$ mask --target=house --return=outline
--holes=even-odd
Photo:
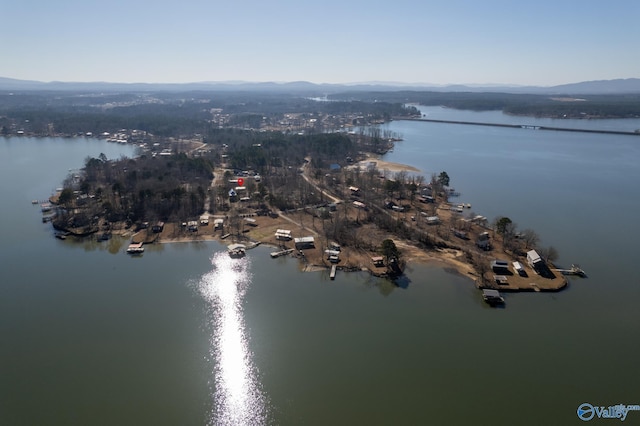
[[[367,208],[365,204],[359,201],[354,201],[353,204],[355,208],[366,210],[366,208]]]
[[[160,221],[153,225],[152,228],[152,232],[155,233],[159,233],[163,231],[164,227],[164,222]]]
[[[493,277],[495,282],[499,285],[508,285],[508,280],[506,276],[504,275],[494,275]]]
[[[214,228],[215,230],[222,229],[223,227],[224,220],[222,218],[218,218],[214,220]]]
[[[440,220],[438,216],[429,216],[425,218],[427,225],[435,225],[440,223]]]
[[[349,189],[350,190],[352,195],[358,196],[360,193],[360,189],[356,187],[352,186],[350,186]]]
[[[291,232],[290,230],[278,229],[277,229],[275,234],[276,240],[290,241],[292,239]]]
[[[383,267],[384,265],[384,257],[380,256],[375,256],[377,257],[372,257],[371,259],[375,267]]]
[[[204,214],[200,216],[200,224],[205,226],[209,224],[209,216],[208,214]]]
[[[464,240],[467,240],[468,238],[467,233],[463,231],[457,229],[453,229],[453,232],[455,236]]]
[[[307,249],[311,249],[315,248],[314,240],[314,236],[310,236],[306,237],[294,238],[294,242],[296,249],[300,250]]]
[[[512,264],[515,271],[521,276],[526,277],[527,275],[523,265],[519,262],[517,261],[513,261]]]
[[[493,272],[498,273],[511,273],[509,270],[509,264],[507,261],[503,260],[496,260],[498,259],[491,261],[491,267]]]
[[[527,261],[531,267],[535,270],[537,266],[538,267],[544,265],[544,262],[538,253],[534,250],[530,250],[527,254]]]
[[[489,234],[488,232],[482,232],[478,237],[476,241],[476,246],[484,250],[491,250],[491,246]]]
[[[337,263],[341,260],[339,258],[340,252],[335,250],[325,250],[325,254],[327,255],[327,259],[332,263]]]
[[[549,268],[546,263],[535,250],[530,250],[527,254],[527,261],[533,270],[538,274],[542,276],[552,278],[553,274]]]

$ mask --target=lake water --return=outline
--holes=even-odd
[[[133,148],[90,139],[0,139],[0,209],[4,223],[0,248],[0,424],[17,425],[144,425],[263,424],[299,425],[354,424],[495,424],[499,425],[578,424],[577,405],[639,404],[637,355],[640,351],[639,281],[635,266],[635,240],[640,234],[635,217],[640,203],[638,139],[631,137],[550,132],[412,122],[393,122],[388,126],[405,137],[385,159],[419,166],[425,175],[446,170],[453,184],[477,214],[510,216],[522,228],[533,228],[560,252],[560,264],[581,263],[589,279],[570,279],[570,287],[561,293],[508,294],[506,309],[488,309],[470,280],[438,265],[410,265],[406,289],[360,273],[340,274],[331,282],[326,273],[299,273],[295,259],[269,259],[270,248],[258,247],[241,260],[231,260],[216,242],[149,245],[143,256],[132,258],[123,253],[127,242],[115,238],[108,242],[57,240],[31,200],[46,198],[70,170],[81,167],[86,156],[133,155]],[[630,412],[626,423],[640,422],[640,413]]]

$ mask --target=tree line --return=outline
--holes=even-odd
[[[144,221],[176,221],[197,216],[202,213],[208,188],[212,177],[213,165],[210,160],[201,157],[191,158],[183,154],[166,157],[151,157],[143,155],[134,159],[123,158],[116,160],[109,160],[102,154],[97,158],[86,159],[82,174],[78,176],[69,176],[65,181],[58,202],[60,208],[54,224],[61,228],[70,228],[89,227],[95,224],[96,218],[103,218],[110,222],[126,222],[131,223]]]
[[[396,91],[392,92],[354,92],[332,95],[332,98],[339,100],[348,99],[356,99],[368,102],[374,102],[380,100],[391,103],[399,102],[414,103],[430,106],[445,106],[450,108],[479,111],[496,110],[501,110],[508,114],[565,118],[584,118],[588,117],[607,118],[635,118],[640,117],[640,94],[614,95],[579,95],[580,100],[569,102],[565,100],[573,97],[560,95],[524,94],[489,92],[445,92],[423,91]]]
[[[29,91],[14,93],[0,92],[0,125],[5,135],[17,130],[40,135],[62,134],[71,135],[90,132],[96,135],[105,132],[113,133],[123,129],[141,130],[157,136],[182,138],[204,133],[211,122],[215,109],[230,117],[227,126],[259,128],[263,116],[277,122],[288,113],[323,115],[358,113],[370,120],[385,119],[395,116],[416,114],[412,107],[405,107],[403,103],[349,101],[335,102],[320,102],[296,95],[281,93],[237,92],[192,92],[176,93],[170,92],[110,93]]]

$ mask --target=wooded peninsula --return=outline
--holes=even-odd
[[[2,134],[55,135],[101,137],[117,143],[137,144],[140,153],[134,158],[87,158],[81,171],[70,174],[52,200],[56,214],[50,218],[59,235],[93,236],[107,240],[114,234],[128,236],[137,243],[201,239],[227,239],[252,245],[267,243],[301,257],[306,268],[325,267],[335,264],[344,269],[367,269],[378,275],[398,276],[407,259],[441,259],[475,278],[479,286],[518,291],[558,290],[566,286],[566,280],[547,269],[539,270],[525,261],[532,251],[548,264],[558,255],[553,247],[537,247],[539,238],[532,229],[518,230],[514,221],[503,216],[490,221],[471,210],[471,206],[455,202],[456,193],[446,171],[425,177],[410,167],[385,163],[379,159],[402,135],[389,134],[375,125],[397,117],[419,117],[419,110],[403,102],[355,100],[322,100],[279,94],[144,93],[74,94],[29,93],[0,95]],[[491,264],[498,257],[506,257],[521,265],[524,275],[509,273],[509,266]],[[305,241],[303,250],[298,244],[292,233]]]

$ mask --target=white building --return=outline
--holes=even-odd
[[[309,236],[307,237],[295,238],[294,241],[295,246],[298,250],[315,248],[314,238],[313,236]]]
[[[544,264],[543,260],[535,250],[530,250],[527,254],[527,261],[532,268],[536,269],[536,266],[540,266]]]
[[[281,229],[277,229],[275,235],[275,236],[277,240],[290,241],[292,238],[291,231],[289,230]]]

